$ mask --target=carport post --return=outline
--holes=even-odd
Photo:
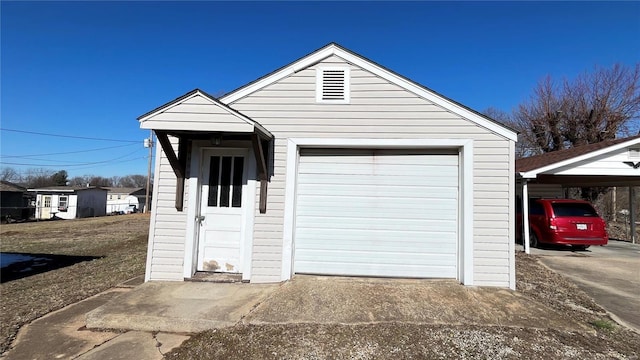
[[[529,211],[528,186],[527,179],[522,179],[522,203],[523,211],[522,213],[523,219],[522,219],[524,235],[523,242],[524,249],[526,254],[530,254],[530,246],[529,221],[528,217]]]
[[[634,192],[635,194],[634,188],[633,186],[629,186],[629,209],[630,231],[631,235],[630,238],[632,243],[635,244],[637,239],[636,238],[636,229],[635,218],[636,220],[635,208],[634,199],[635,201]]]

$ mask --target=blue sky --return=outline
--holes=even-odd
[[[490,106],[509,111],[527,98],[538,80],[548,74],[559,79],[592,70],[595,65],[610,66],[617,62],[630,65],[640,62],[640,2],[198,2],[1,2],[1,65],[0,126],[6,129],[81,137],[120,140],[120,142],[49,136],[7,131],[0,131],[0,165],[23,170],[30,168],[66,169],[71,176],[90,174],[108,176],[146,173],[148,151],[141,145],[148,132],[139,129],[136,117],[198,87],[215,96],[228,92],[297,59],[333,41],[442,94],[481,112]]]

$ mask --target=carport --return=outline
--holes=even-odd
[[[634,199],[635,187],[640,185],[640,135],[631,137],[608,140],[597,143],[584,145],[516,160],[516,178],[522,199],[529,199],[529,190],[531,186],[586,187],[629,187],[630,211],[629,215],[631,238],[633,244],[637,242],[635,231],[637,216],[634,205]],[[530,252],[529,240],[528,201],[522,201],[523,214],[524,248],[526,253]]]

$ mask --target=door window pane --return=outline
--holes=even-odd
[[[226,157],[222,157],[222,162],[220,182],[220,207],[229,207],[229,197],[231,181],[232,161],[232,157],[224,156]]]
[[[242,193],[243,167],[244,168],[244,157],[234,157],[233,174],[233,186],[232,203],[232,207],[241,207]]]
[[[210,160],[209,188],[208,199],[208,206],[217,206],[218,190],[219,183],[220,163],[220,158],[216,156],[212,156]]]

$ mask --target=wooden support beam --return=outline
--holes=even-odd
[[[261,214],[266,213],[267,199],[267,188],[268,180],[266,179],[261,179],[260,182],[260,193],[259,206],[259,210]]]
[[[257,133],[252,134],[252,139],[253,149],[257,164],[260,183],[260,190],[259,209],[260,213],[266,213],[267,198],[268,176],[267,154],[264,152],[269,150],[267,146],[263,146],[262,140]]]
[[[183,211],[184,197],[184,191],[186,163],[187,159],[188,151],[188,140],[184,138],[179,138],[178,157],[177,159],[180,167],[182,170],[182,176],[176,174],[177,179],[176,188],[175,206],[176,210],[180,212]]]
[[[155,131],[157,139],[161,146],[176,176],[184,178],[185,174],[185,168],[181,166],[179,161],[177,157],[166,132],[162,131]]]
[[[255,132],[252,136],[252,141],[254,153],[256,158],[256,162],[258,167],[260,179],[267,178],[268,171],[266,162],[266,158],[264,152],[261,139]]]

